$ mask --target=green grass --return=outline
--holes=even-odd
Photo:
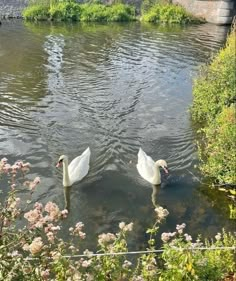
[[[70,20],[72,21],[76,21],[80,20],[82,10],[80,6],[76,3],[72,2],[59,2],[61,3],[57,3],[50,6],[49,11],[50,18],[53,20],[64,21]]]
[[[143,16],[142,14],[141,20],[148,22],[157,23],[178,23],[178,24],[182,23],[199,22],[199,19],[197,19],[185,10],[182,6],[170,4],[156,4],[153,6],[148,10],[143,12]]]
[[[35,4],[35,2],[29,6],[23,11],[23,15],[24,19],[29,20],[44,20],[67,21],[71,21],[94,22],[110,22],[114,21],[116,22],[127,21],[131,21],[135,20],[135,9],[133,6],[117,3],[119,4],[108,5],[92,3],[92,4],[87,3],[85,4],[79,4],[73,1],[64,1],[60,2],[56,1],[51,1],[50,5],[44,4]]]
[[[235,45],[236,37],[234,29],[229,36],[225,47],[217,55],[210,64],[203,67],[198,78],[194,81],[193,96],[193,104],[191,110],[193,121],[201,126],[198,134],[202,136],[198,146],[200,158],[202,161],[201,169],[205,175],[214,178],[221,183],[236,183],[236,120],[235,103],[236,99],[235,92],[236,83],[235,68]]]
[[[49,11],[49,7],[48,6],[40,5],[34,5],[26,8],[23,12],[23,17],[28,20],[36,20],[34,21],[41,20],[45,20],[49,19],[50,15]]]
[[[111,5],[107,5],[97,2],[81,4],[73,0],[52,0],[48,1],[42,0],[31,0],[29,5],[23,12],[23,17],[27,20],[44,20],[67,21],[97,22],[117,22],[138,20],[135,10],[135,7],[121,3],[114,3]],[[147,9],[142,9],[142,13],[141,20],[148,22],[159,23],[181,23],[200,22],[196,18],[191,15],[181,6],[169,4],[164,0],[155,5],[156,1],[152,1],[146,5]]]

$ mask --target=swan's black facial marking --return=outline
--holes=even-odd
[[[56,165],[57,168],[61,166],[62,166],[63,158],[59,159],[59,160]]]

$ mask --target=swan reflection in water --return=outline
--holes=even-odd
[[[69,187],[64,187],[64,195],[65,205],[64,209],[67,209],[69,213],[70,211],[70,202],[71,202],[70,200],[71,186],[67,186]]]
[[[157,202],[157,196],[158,192],[160,192],[161,185],[152,185],[152,189],[151,200],[154,207],[155,208],[159,207],[160,206]]]

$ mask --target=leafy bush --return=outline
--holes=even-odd
[[[97,22],[107,21],[108,14],[107,13],[107,8],[105,5],[101,4],[84,4],[82,5],[81,6],[82,10],[81,19],[79,20],[87,22],[99,21]]]
[[[194,83],[193,94],[194,98],[191,110],[193,121],[201,126],[199,133],[201,138],[198,144],[200,158],[202,161],[201,170],[207,175],[216,179],[221,183],[235,183],[236,179],[235,177],[236,165],[235,161],[236,153],[235,136],[236,138],[235,101],[235,51],[235,44],[236,36],[234,30],[228,37],[226,45],[213,60],[210,65],[203,67],[199,76]]]
[[[156,23],[187,23],[192,22],[199,21],[186,11],[182,6],[170,4],[155,4],[155,5],[150,8],[150,9],[143,13],[142,18],[143,21],[151,22]]]
[[[222,49],[209,65],[203,66],[201,70],[198,78],[194,81],[193,94],[194,97],[192,109],[192,116],[195,121],[203,123],[206,125],[212,122],[212,121],[222,110],[223,106],[228,106],[235,101],[235,63],[234,65],[235,57],[235,42],[236,38],[235,31],[230,34],[227,40],[225,48]]]
[[[178,231],[171,233],[166,233],[162,234],[164,242],[164,252],[162,256],[164,263],[164,267],[161,271],[159,280],[162,281],[183,281],[181,280],[190,281],[198,280],[205,281],[209,280],[214,281],[224,280],[222,279],[230,272],[234,272],[234,263],[232,263],[234,257],[234,253],[223,249],[224,247],[228,247],[235,244],[234,238],[231,233],[226,233],[223,229],[222,233],[218,233],[215,237],[216,241],[206,239],[205,241],[201,241],[200,236],[193,244],[192,237],[188,234],[183,232],[185,224],[177,225],[176,230]],[[200,249],[206,247],[210,249],[205,251]]]
[[[202,159],[206,159],[201,167],[201,169],[205,174],[215,178],[221,183],[227,183],[232,184],[236,182],[236,166],[235,162],[236,156],[236,125],[235,108],[232,104],[230,107],[224,107],[221,113],[217,115],[210,125],[203,130],[206,140],[207,144],[206,148],[203,147],[202,155]]]
[[[55,5],[51,5],[49,12],[51,19],[55,20],[59,20],[64,21],[69,20],[76,21],[80,19],[81,11],[80,5],[76,4],[78,3],[70,2],[63,2]]]
[[[23,11],[23,17],[27,20],[36,20],[34,21],[41,20],[45,20],[49,19],[50,15],[49,10],[49,6],[35,5],[31,6],[30,6]]]
[[[143,0],[141,5],[141,9],[143,13],[146,12],[152,7],[157,4],[169,4],[173,1],[169,0]]]
[[[108,10],[108,21],[128,21],[135,20],[135,9],[133,6],[121,4],[116,4],[111,6],[110,6]]]
[[[215,235],[215,240],[206,240],[202,242],[200,238],[196,242],[192,242],[192,237],[184,232],[185,224],[177,225],[175,231],[170,233],[162,233],[161,238],[164,242],[163,253],[158,256],[154,252],[156,248],[155,238],[159,230],[159,226],[169,214],[167,210],[161,207],[155,208],[156,221],[152,227],[145,232],[150,235],[147,251],[149,251],[131,262],[126,255],[128,251],[127,236],[134,226],[132,222],[128,224],[124,222],[119,223],[116,233],[103,233],[98,236],[98,248],[97,255],[86,249],[82,254],[79,249],[86,236],[83,223],[79,222],[69,228],[68,235],[71,238],[65,241],[60,237],[60,232],[64,230],[61,222],[68,216],[68,210],[62,210],[52,201],[44,205],[39,202],[35,203],[31,210],[17,195],[20,189],[29,189],[29,201],[40,180],[38,176],[33,180],[26,180],[26,173],[29,169],[30,164],[18,161],[13,165],[7,164],[7,159],[3,158],[0,162],[0,175],[8,174],[11,181],[11,188],[4,202],[0,203],[0,280],[12,281],[19,280],[29,281],[58,280],[80,280],[84,281],[93,280],[116,280],[139,281],[145,280],[174,281],[190,280],[213,281],[220,281],[228,274],[233,274],[234,268],[234,254],[232,250],[227,250],[223,247],[234,247],[235,239],[233,234],[224,232]],[[209,251],[202,251],[200,247],[209,247]],[[19,226],[18,221],[26,225],[22,227]],[[22,181],[18,175],[23,175]],[[69,258],[76,255],[78,258]],[[124,254],[115,254],[120,252]],[[216,249],[213,247],[221,247]]]
[[[61,1],[57,0],[50,1],[50,6],[48,2],[40,2],[40,6],[35,0],[23,12],[23,17],[27,20],[46,20],[48,19],[60,21],[72,20],[73,21],[96,22],[121,21],[128,21],[135,20],[135,8],[132,6],[119,3],[111,5],[106,5],[98,3],[92,3],[80,4],[74,1],[70,0],[65,0]]]

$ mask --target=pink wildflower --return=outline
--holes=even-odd
[[[42,211],[43,207],[42,203],[37,202],[34,204],[34,208],[39,211]]]
[[[32,181],[26,181],[24,182],[24,186],[28,186],[29,188],[29,190],[34,191],[36,187],[40,182],[40,178],[38,177],[37,177]]]
[[[35,177],[34,181],[33,181],[36,185],[40,183],[40,177]]]
[[[120,222],[119,224],[119,228],[125,232],[130,231],[134,230],[133,229],[133,222],[132,222],[128,224],[123,223],[125,222]]]
[[[160,207],[155,208],[155,211],[157,215],[157,219],[159,223],[160,222],[167,217],[169,213],[167,209],[164,209],[164,208],[160,206]]]
[[[24,251],[29,251],[30,249],[29,244],[27,243],[25,243],[22,248]]]
[[[185,239],[188,243],[189,242],[193,240],[192,239],[191,235],[185,234],[184,233]]]
[[[55,239],[53,232],[49,232],[46,234],[49,242],[54,243],[54,239]]]
[[[18,167],[20,170],[23,166],[23,161],[19,160],[17,161],[16,161],[14,165],[18,166]]]
[[[115,240],[116,238],[116,236],[114,234],[110,233],[103,233],[99,235],[98,238],[98,243],[101,245],[105,244],[103,243],[108,243]]]
[[[132,264],[130,261],[126,260],[125,260],[122,266],[125,270],[126,269],[129,268]]]
[[[47,213],[48,211],[48,220],[53,221],[53,220],[57,220],[58,219],[60,215],[60,211],[58,207],[55,203],[51,202],[48,202],[45,206],[45,208],[44,208]]]
[[[167,242],[168,241],[177,234],[175,233],[177,232],[170,232],[168,233],[164,232],[163,234],[162,232],[161,238],[163,242]]]
[[[12,171],[10,171],[14,174],[16,174],[19,169],[19,166],[15,164],[11,166]]]
[[[44,280],[48,280],[49,276],[50,276],[50,272],[49,269],[45,269],[47,270],[41,271],[41,276],[43,279]]]
[[[4,173],[9,173],[11,169],[11,165],[9,164],[4,164],[2,169]]]
[[[217,233],[217,235],[215,235],[215,238],[217,241],[221,240],[222,236],[221,238],[221,233]]]
[[[5,156],[4,158],[1,159],[1,163],[4,164],[6,164],[8,160]]]
[[[177,224],[176,229],[179,234],[182,234],[183,233],[183,229],[187,226],[185,225],[187,224],[183,223],[180,225]]]
[[[86,268],[90,266],[92,262],[92,260],[83,260],[81,264],[81,266]]]
[[[30,249],[31,254],[35,255],[40,252],[43,246],[42,238],[40,237],[36,237],[29,246],[29,251]]]
[[[66,209],[65,209],[61,211],[61,214],[63,218],[66,218],[68,214],[68,210]]]
[[[41,211],[37,209],[34,209],[24,214],[24,218],[26,218],[31,225],[35,225],[37,224],[36,228],[37,227],[42,227],[43,225],[43,217]]]

